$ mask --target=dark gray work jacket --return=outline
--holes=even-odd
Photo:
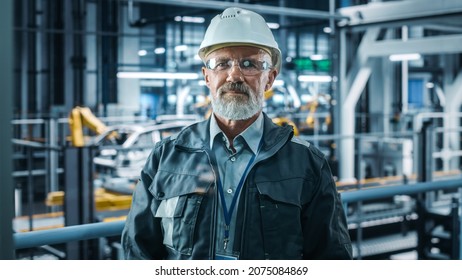
[[[237,225],[233,250],[239,252],[239,259],[352,259],[352,250],[344,210],[326,159],[322,153],[312,145],[293,136],[293,130],[291,126],[282,127],[275,124],[265,114],[263,141],[263,146],[245,181],[240,197],[237,212]],[[140,180],[134,192],[132,204],[122,234],[122,245],[126,259],[214,259],[214,251],[216,232],[216,215],[222,215],[222,211],[217,211],[216,170],[209,146],[209,119],[192,125],[184,129],[177,135],[163,140],[156,144],[141,173]]]

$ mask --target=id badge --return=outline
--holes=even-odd
[[[215,260],[238,260],[238,256],[229,255],[217,254],[215,256]]]

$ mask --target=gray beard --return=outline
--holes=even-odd
[[[241,87],[245,88],[245,94],[237,95],[231,95],[223,94],[224,90],[228,86],[223,86],[218,89],[217,93],[217,97],[211,96],[211,102],[214,113],[218,115],[227,119],[234,120],[244,120],[249,119],[260,111],[263,107],[263,94],[257,94],[245,85],[243,83]]]

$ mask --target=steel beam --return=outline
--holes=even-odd
[[[187,0],[138,0],[135,2],[141,2],[154,4],[158,4],[178,6],[210,9],[223,10],[231,6],[247,9],[264,14],[280,15],[295,17],[323,19],[345,20],[349,18],[348,16],[337,14],[339,13],[332,14],[332,13],[314,10],[292,8],[260,5],[256,4],[233,3],[220,1],[200,0],[193,0],[195,1]]]
[[[372,57],[383,56],[387,56],[393,54],[402,54],[409,53],[430,54],[457,53],[462,53],[462,35],[446,35],[444,36],[436,36],[411,39],[406,41],[400,40],[392,40],[378,41],[371,43],[367,48],[362,51],[368,56]]]
[[[0,172],[0,176],[2,183],[0,186],[0,203],[1,207],[0,216],[0,259],[14,259],[13,235],[12,222],[14,215],[14,194],[12,176],[12,144],[11,142],[12,134],[11,119],[12,119],[13,75],[13,0],[2,1],[2,9],[0,9],[0,34],[2,41],[0,55],[0,83],[2,86],[2,102],[0,102],[0,128],[2,132],[0,138]]]
[[[360,44],[352,66],[348,73],[346,66],[346,40],[345,29],[341,30],[341,52],[340,56],[342,60],[339,62],[342,66],[340,69],[340,86],[342,93],[341,102],[340,125],[339,130],[342,135],[351,136],[355,134],[355,111],[356,105],[365,87],[374,67],[374,61],[369,58],[366,52],[371,44],[376,40],[379,33],[379,28],[370,28],[365,34]],[[347,182],[355,180],[355,148],[354,140],[348,137],[339,141],[339,151],[341,152],[339,173],[340,177],[340,181]],[[356,178],[358,180],[362,178]]]
[[[401,21],[405,21],[416,20],[430,17],[451,15],[462,13],[462,2],[459,0],[446,0],[442,1],[428,0],[409,0],[407,1],[377,2],[372,2],[368,4],[348,7],[338,9],[338,11],[341,15],[349,17],[349,20],[345,20],[338,22],[339,26],[356,26],[370,24],[380,24]]]
[[[461,149],[460,137],[460,133],[456,133],[454,130],[458,128],[459,126],[460,119],[454,116],[458,114],[462,105],[462,70],[460,70],[455,78],[451,84],[447,84],[445,88],[446,88],[444,95],[446,99],[446,104],[444,107],[444,130],[448,132],[444,134],[443,150],[447,152],[447,156],[444,160],[446,170],[450,170],[452,168],[456,169],[459,165],[459,160],[452,155]]]
[[[85,44],[86,36],[82,33],[85,32],[85,13],[85,1],[81,0],[64,0],[64,28],[65,32],[64,39],[64,77],[65,81],[64,88],[64,96],[65,110],[70,111],[73,107],[85,105],[86,103],[84,92],[86,87],[85,82],[86,59]]]
[[[65,174],[65,193],[64,202],[65,226],[71,226],[81,224],[85,224],[94,222],[94,195],[92,181],[93,168],[92,161],[92,151],[90,147],[84,147],[80,148],[72,147],[66,147],[64,152]],[[67,259],[75,260],[76,259],[90,259],[93,257],[90,242],[71,242],[66,245],[67,254]]]

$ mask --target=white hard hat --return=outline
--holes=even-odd
[[[205,33],[204,38],[200,46],[198,54],[200,58],[204,61],[206,56],[211,52],[219,48],[230,46],[234,46],[249,45],[259,47],[270,52],[273,62],[275,68],[280,72],[281,64],[281,52],[276,41],[272,33],[263,17],[255,12],[235,7],[231,7],[224,10],[224,11],[213,18]]]

